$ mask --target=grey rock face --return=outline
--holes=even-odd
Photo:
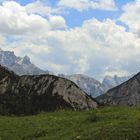
[[[124,82],[128,80],[131,77],[117,77],[119,76],[109,77],[110,76],[105,77],[105,78],[102,83],[101,83],[93,78],[85,75],[80,74],[68,75],[62,75],[61,73],[60,77],[63,77],[68,79],[72,81],[76,84],[84,91],[89,95],[93,96],[91,97],[96,97],[101,95],[105,93],[108,90],[114,87],[119,85]],[[11,70],[15,72],[16,74],[21,75],[35,75],[48,74],[52,74],[52,72],[48,71],[49,70],[45,71],[39,68],[33,64],[31,62],[29,57],[27,56],[26,56],[23,58],[15,56],[14,52],[8,51],[4,51],[0,49],[0,64],[7,67]]]
[[[91,77],[84,75],[80,74],[66,75],[62,74],[58,76],[63,77],[72,81],[75,83],[84,91],[89,95],[90,95],[95,98],[99,96],[104,94],[104,93],[110,89],[111,89],[121,84],[131,78],[131,76],[127,77],[123,77],[113,76],[115,77],[107,76],[105,77],[102,83],[101,83],[95,79]]]
[[[107,93],[96,98],[97,101],[102,104],[113,105],[135,105],[140,104],[140,73],[138,73],[138,74],[134,76],[134,77],[122,84],[108,91]]]
[[[112,77],[110,76],[106,76],[103,81],[102,84],[103,89],[104,87],[105,92],[108,91],[108,90],[113,88],[125,82],[131,78],[132,76],[119,77],[116,75]]]
[[[42,111],[52,111],[61,108],[70,108],[76,110],[95,108],[99,105],[89,96],[84,93],[77,85],[70,81],[66,79],[51,75],[29,76],[18,76],[12,72],[1,66],[0,67],[0,114],[29,114],[33,114]]]
[[[23,58],[15,56],[14,52],[8,51],[6,51],[0,50],[0,64],[7,67],[11,70],[15,72],[16,74],[21,75],[34,75],[47,74],[51,73],[47,70],[47,71],[42,70],[30,62],[30,58],[27,56],[26,56]]]
[[[30,59],[28,56],[24,56],[26,57],[20,59],[19,63],[19,65],[21,60],[21,64],[30,65],[31,64]]]
[[[96,97],[103,94],[104,92],[104,90],[100,82],[96,80],[93,78],[89,77],[85,75],[79,74],[75,74],[73,75],[60,75],[60,76],[70,80],[77,84],[79,87],[89,95],[93,96],[91,97]]]

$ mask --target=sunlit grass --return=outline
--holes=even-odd
[[[0,119],[0,139],[3,140],[139,140],[140,138],[140,107],[104,107],[106,108],[95,109],[97,110],[83,111],[70,111],[62,110],[54,112],[46,113],[41,113],[37,115],[31,116],[19,116],[21,117],[13,116],[10,117],[6,116],[1,116]]]

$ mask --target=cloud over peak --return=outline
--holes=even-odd
[[[73,0],[69,1],[65,0],[60,0],[55,6],[51,6],[44,3],[40,1],[36,1],[23,5],[14,1],[7,1],[0,5],[0,44],[3,49],[7,49],[15,51],[16,54],[21,56],[26,55],[30,56],[33,62],[37,65],[44,69],[49,69],[52,71],[59,73],[68,73],[66,74],[79,73],[88,74],[93,76],[99,79],[106,75],[112,75],[116,74],[118,75],[131,74],[137,72],[140,68],[140,58],[139,60],[140,52],[140,38],[139,34],[140,29],[139,20],[139,1],[132,2],[127,4],[123,7],[123,13],[116,19],[105,18],[104,20],[100,20],[94,17],[88,19],[84,19],[79,26],[72,27],[67,24],[67,17],[73,22],[74,17],[78,22],[79,16],[79,11],[83,11],[87,9],[94,8],[92,9],[114,10],[116,9],[116,5],[114,1],[110,0]],[[116,23],[119,19],[130,28],[127,32],[125,27]],[[70,15],[71,10],[69,8],[75,8],[79,10],[77,15]],[[65,15],[59,11],[68,6],[69,13],[68,15]],[[83,12],[81,16],[85,16]]]

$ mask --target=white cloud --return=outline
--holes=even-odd
[[[40,15],[38,15],[32,11],[30,14],[26,6],[22,6],[18,3],[14,1],[6,1],[8,2],[4,2],[0,7],[0,33],[7,34],[18,35],[22,35],[29,34],[33,32],[38,34],[39,33],[45,31],[43,30],[47,31],[53,29],[61,29],[65,27],[66,27],[66,23],[63,17],[59,16],[48,15],[49,19],[45,18]],[[38,7],[39,9],[35,9],[37,10],[41,9]],[[45,15],[45,11],[44,9],[44,13]],[[39,5],[40,7],[40,2]],[[38,4],[37,2],[36,4]],[[31,10],[33,10],[32,8]],[[36,6],[37,8],[37,5]]]
[[[58,5],[61,6],[69,8],[73,8],[79,10],[77,11],[81,11],[91,9],[100,9],[105,10],[109,10],[113,11],[111,10],[116,10],[117,8],[114,0],[59,0],[59,1]]]
[[[2,3],[6,1],[13,1],[11,0],[0,0],[0,3]]]
[[[49,22],[53,30],[54,29],[62,29],[67,27],[66,24],[66,22],[62,16],[49,16]]]
[[[140,16],[139,18],[140,10],[140,2],[139,0],[135,0],[134,2],[129,3],[123,7],[123,10],[124,12],[120,18],[121,21],[125,23],[125,24],[129,26],[130,31],[131,31],[139,36],[140,36]]]
[[[30,3],[25,6],[27,13],[32,14],[38,14],[42,16],[57,15],[62,13],[66,13],[64,10],[64,8],[57,6],[59,7],[55,6],[57,7],[51,7],[47,2],[49,1],[46,1],[46,3],[41,1],[42,0],[38,0],[36,1],[35,1],[31,3]]]
[[[139,48],[140,39],[135,37],[132,33],[126,32],[125,33],[125,28],[117,25],[111,20],[107,20],[103,22],[101,22],[95,19],[90,20],[86,21],[85,22],[82,27],[77,28],[61,32],[61,31],[57,32],[53,32],[48,35],[47,34],[48,42],[51,40],[57,44],[57,45],[49,43],[55,48],[58,46],[61,46],[60,53],[61,57],[64,56],[62,57],[68,61],[64,62],[66,64],[70,66],[69,71],[66,72],[68,73],[88,73],[92,74],[97,75],[102,77],[105,73],[116,73],[121,74],[122,72],[126,74],[139,70],[137,66],[137,68],[132,65],[140,64],[140,60],[138,59],[140,54],[140,46]],[[54,64],[56,62],[61,63],[61,60],[53,60]],[[108,66],[108,70],[104,68]]]
[[[60,73],[65,73],[69,74],[74,73],[82,73],[91,75],[97,78],[101,78],[106,74],[112,75],[113,74],[117,74],[121,75],[123,74],[134,73],[140,69],[140,58],[139,60],[140,52],[140,38],[131,32],[126,32],[124,27],[118,25],[113,21],[109,19],[102,21],[95,19],[91,19],[84,22],[81,27],[69,28],[65,28],[66,24],[65,20],[62,16],[56,15],[46,14],[46,12],[40,14],[33,11],[29,12],[26,7],[19,4],[11,1],[12,2],[5,2],[0,8],[0,33],[3,34],[11,35],[11,36],[15,35],[15,41],[10,42],[3,45],[3,48],[15,51],[17,55],[29,55],[32,61],[39,66],[44,69],[48,69],[55,72]],[[45,18],[41,15],[46,15],[47,17]],[[65,29],[66,30],[60,30],[58,29]]]
[[[69,74],[74,73],[80,73],[89,74],[97,78],[101,78],[107,74],[111,75],[116,74],[120,75],[129,73],[132,74],[140,69],[140,58],[139,60],[140,52],[140,39],[130,32],[126,32],[124,27],[118,25],[112,20],[108,19],[102,22],[95,19],[91,19],[84,22],[82,26],[76,28],[64,30],[51,31],[45,32],[38,34],[39,38],[36,36],[27,36],[23,42],[19,44],[12,44],[17,48],[14,48],[15,52],[20,55],[24,53],[23,52],[30,56],[37,65],[43,68],[46,68],[57,73],[65,73]],[[35,40],[42,40],[40,41],[35,42]],[[28,42],[25,46],[24,42]],[[18,47],[22,45],[24,47]]]
[[[34,14],[28,15],[25,8],[19,4],[13,1],[8,1],[10,2],[4,2],[0,8],[0,32],[6,34],[22,34],[29,33],[33,31],[35,32],[39,32],[45,29],[49,29],[49,25],[48,21],[40,16]]]
[[[37,1],[30,3],[24,7],[26,8],[26,9],[29,14],[39,14],[43,16],[48,16],[48,15],[53,13],[54,11],[54,9],[49,6],[45,4],[40,1]]]
[[[6,44],[5,43],[5,37],[1,35],[0,36],[0,45]]]

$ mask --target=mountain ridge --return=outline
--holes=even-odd
[[[103,94],[108,90],[124,82],[130,78],[131,77],[120,77],[116,76],[112,77],[106,76],[103,81],[104,82],[101,82],[92,77],[86,75],[80,74],[74,74],[70,75],[58,74],[58,76],[63,77],[72,81],[76,84],[84,91],[89,95],[93,97],[94,98]],[[29,57],[27,56],[23,57],[18,57],[13,53],[15,52],[9,51],[3,51],[1,48],[0,53],[0,64],[7,67],[11,70],[15,72],[16,74],[21,75],[36,75],[47,74],[51,74],[53,73],[48,70],[45,71],[39,68],[33,64],[31,62]]]
[[[106,105],[127,105],[131,106],[140,104],[140,72],[138,73],[127,81],[118,86],[113,88],[114,89],[111,89],[106,93],[105,94],[98,97],[95,99],[100,103]]]
[[[47,74],[52,73],[47,70],[45,71],[39,68],[33,64],[31,62],[29,57],[28,56],[22,57],[24,58],[20,57],[17,57],[14,53],[13,51],[3,51],[1,48],[0,53],[0,64],[7,67],[11,70],[15,72],[16,74],[21,75],[32,75]]]
[[[19,76],[15,74],[15,73],[0,65],[0,114],[4,115],[13,114],[19,115],[24,114],[34,114],[43,111],[54,111],[54,110],[67,108],[75,110],[83,110],[93,108],[97,108],[98,104],[94,99],[89,96],[84,92],[74,83],[64,78],[62,78],[52,75],[35,75],[37,76],[29,75]]]
[[[97,80],[93,78],[86,75],[80,74],[66,75],[62,74],[58,76],[63,77],[72,81],[75,83],[84,91],[89,95],[93,97],[96,97],[104,93],[104,89],[102,88],[102,84]]]

